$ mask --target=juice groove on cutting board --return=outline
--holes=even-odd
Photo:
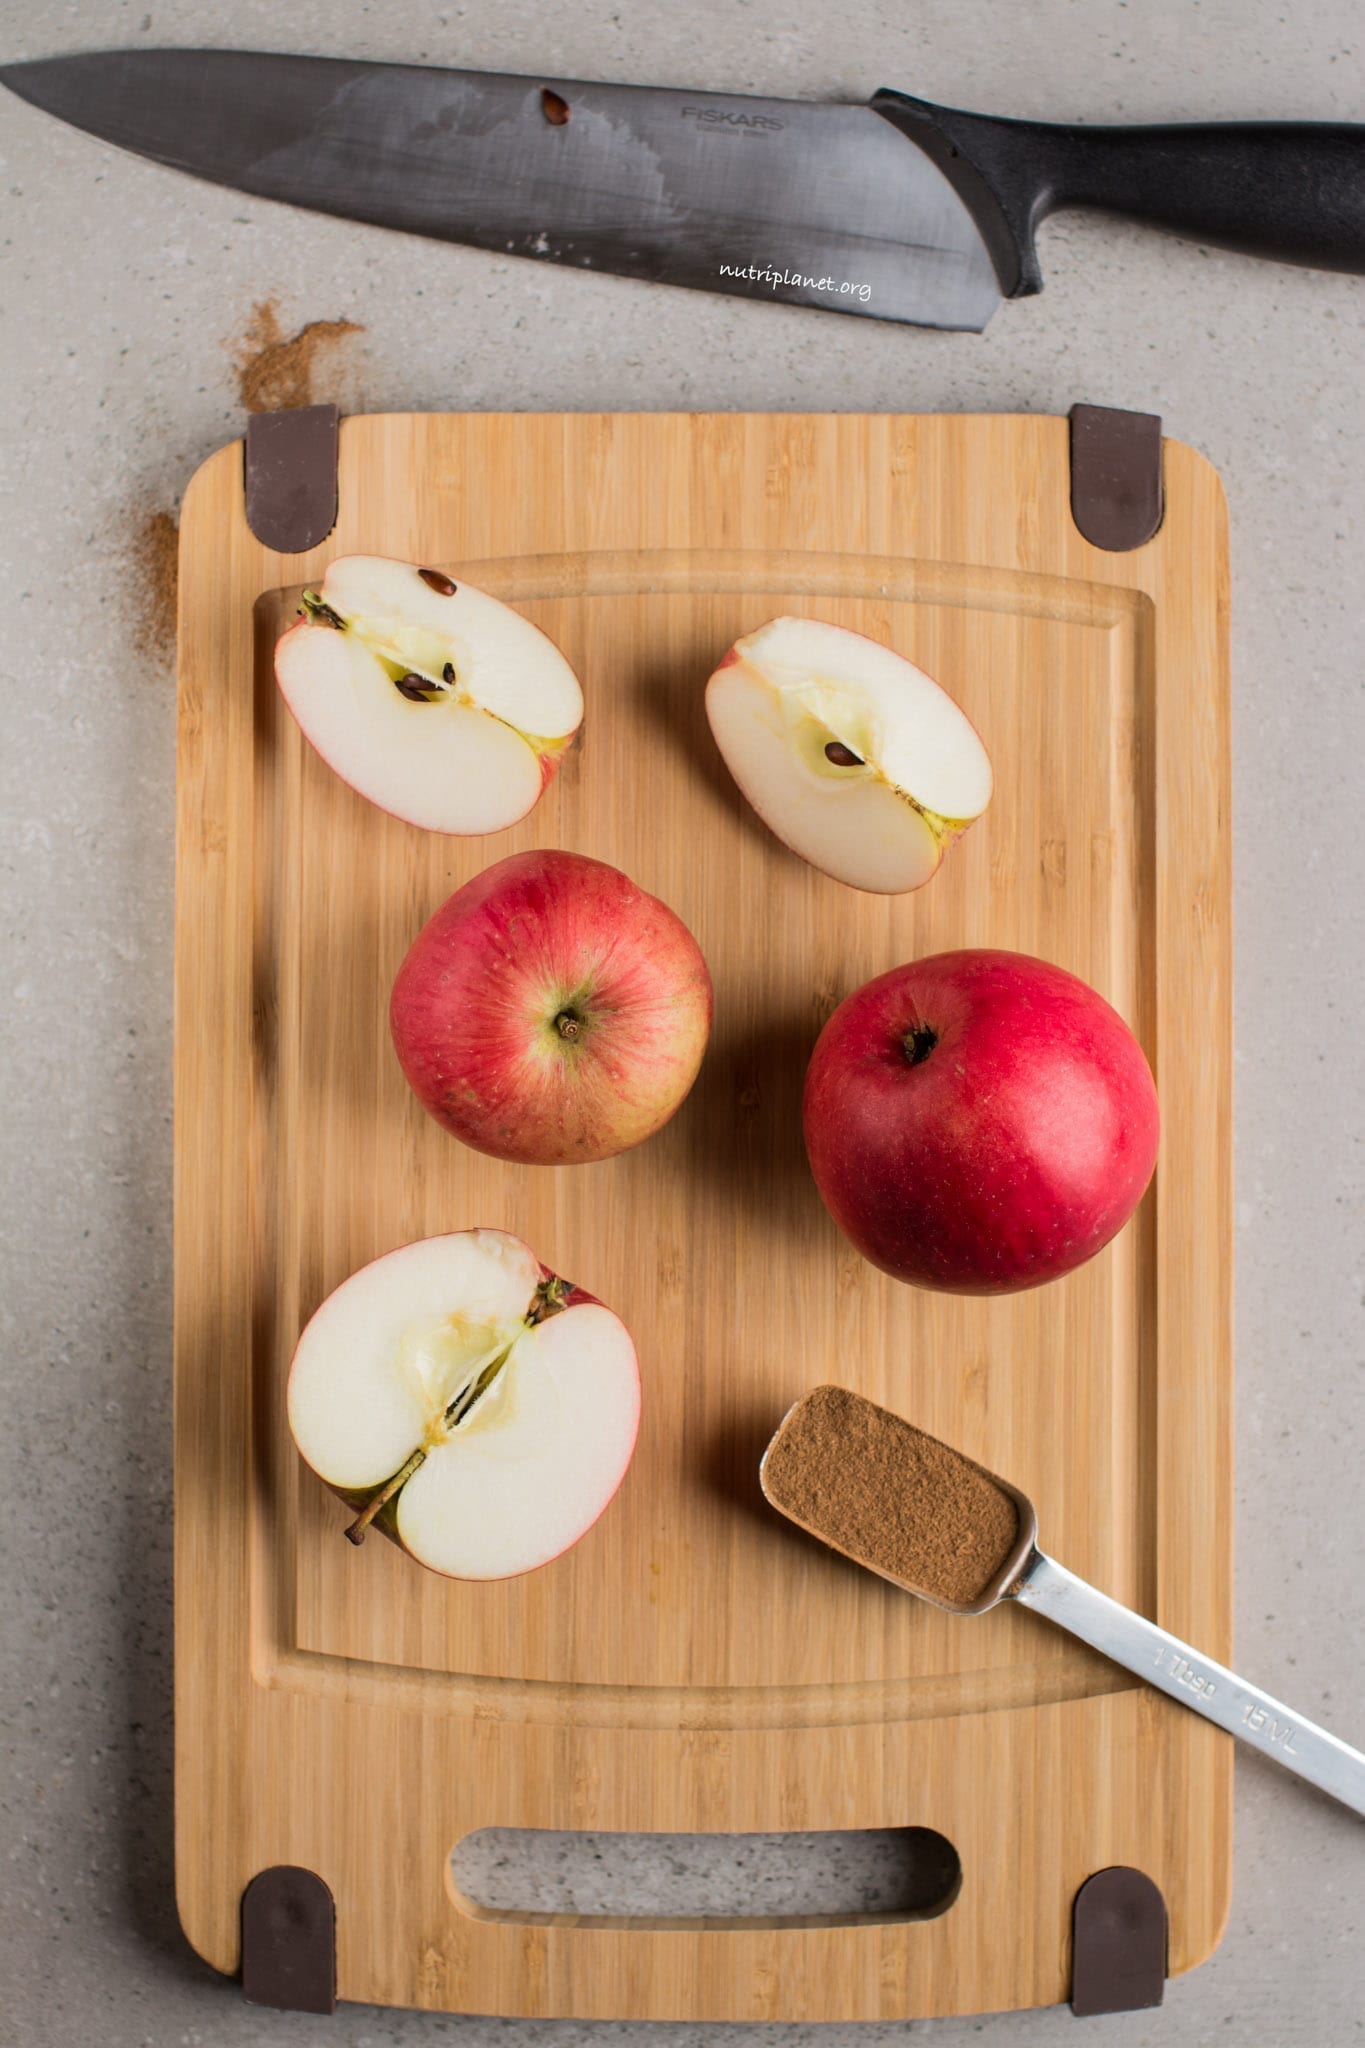
[[[1192,451],[1167,443],[1164,528],[1132,555],[1093,550],[1069,520],[1066,422],[1026,418],[453,415],[344,421],[338,529],[311,557],[273,556],[244,526],[239,446],[219,452],[192,482],[182,523],[177,979],[177,1699],[179,1892],[188,1933],[219,1967],[235,1967],[240,1890],[264,1864],[305,1863],[337,1894],[341,1997],[508,2013],[821,2020],[997,2009],[1065,1996],[1071,1897],[1094,1868],[1131,1861],[1157,1879],[1171,1907],[1173,1970],[1208,1953],[1226,1913],[1231,1765],[1227,1740],[1020,1612],[957,1622],[806,1543],[761,1503],[756,1462],[789,1400],[822,1378],[853,1384],[1025,1488],[1061,1561],[1221,1657],[1230,1648],[1230,997],[1225,520],[1218,478]],[[862,1263],[829,1224],[804,1165],[798,1114],[805,1058],[833,1004],[866,977],[922,951],[993,943],[1041,953],[1093,981],[1133,1025],[1155,1066],[1165,1125],[1157,1181],[1132,1226],[1081,1274],[1004,1302],[960,1301],[901,1288]],[[478,1223],[508,1227],[622,1313],[640,1345],[645,1405],[639,1452],[618,1502],[582,1544],[538,1575],[489,1587],[442,1582],[380,1542],[348,1547],[342,1508],[298,1462],[283,1417],[284,1372],[301,1322],[353,1267],[410,1237]],[[426,1118],[404,1085],[387,1037],[387,988],[417,927],[459,882],[507,852],[558,843],[613,862],[674,906],[698,936],[717,984],[716,1032],[695,1092],[659,1138],[614,1162],[555,1170],[508,1166],[465,1150]],[[560,643],[585,682],[585,735],[529,820],[483,842],[424,836],[365,805],[302,742],[273,685],[270,654],[306,580],[357,549],[429,562],[513,602]],[[850,892],[791,857],[749,814],[709,742],[701,686],[730,641],[779,611],[808,612],[883,637],[939,678],[978,723],[997,768],[995,802],[922,893],[893,901]],[[446,1888],[446,1852],[470,1829],[496,1825],[692,1830],[932,1825],[958,1846],[964,1887],[940,1920],[815,1927],[536,1924],[464,1910]]]

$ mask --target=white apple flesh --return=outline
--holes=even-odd
[[[792,850],[835,879],[869,892],[891,894],[918,888],[934,875],[948,846],[987,808],[992,791],[992,770],[982,741],[963,711],[932,678],[889,648],[863,635],[823,621],[786,616],[772,620],[736,643],[707,682],[706,709],[716,744],[740,789],[761,818]]]
[[[579,682],[561,652],[527,618],[496,599],[440,572],[380,557],[348,556],[332,562],[319,589],[304,592],[303,617],[279,642],[275,657],[278,686],[307,739],[338,774],[377,806],[419,827],[442,833],[477,835],[503,830],[527,814],[538,800],[582,722],[583,706]]]
[[[288,1381],[287,1412],[297,1447],[309,1466],[360,1513],[347,1532],[358,1543],[372,1524],[395,1538],[414,1559],[437,1572],[460,1579],[488,1580],[517,1575],[547,1563],[584,1535],[615,1495],[633,1454],[640,1413],[640,1379],[634,1344],[621,1319],[590,1296],[550,1273],[520,1239],[499,1230],[472,1230],[421,1240],[383,1256],[353,1274],[321,1304],[299,1339]]]

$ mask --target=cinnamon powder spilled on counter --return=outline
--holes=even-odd
[[[169,660],[175,647],[178,574],[178,524],[172,514],[160,509],[143,517],[134,537],[136,628],[139,651],[151,661]]]
[[[972,1606],[981,1599],[1019,1540],[1019,1513],[1014,1501],[989,1474],[946,1445],[850,1390],[824,1385],[793,1407],[770,1445],[762,1465],[763,1492],[775,1507],[841,1552],[919,1593],[951,1605]]]
[[[311,320],[294,335],[286,338],[281,328],[275,301],[257,302],[248,325],[237,346],[236,365],[242,406],[251,414],[312,405],[322,396],[315,389],[320,358],[351,335],[365,331],[361,325],[347,319]]]

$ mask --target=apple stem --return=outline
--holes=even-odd
[[[353,1523],[344,1532],[349,1541],[357,1546],[361,1545],[371,1524],[381,1509],[401,1488],[426,1459],[426,1449],[419,1447],[399,1470],[371,1499]]]
[[[567,1307],[566,1297],[572,1290],[571,1284],[556,1275],[550,1275],[538,1285],[530,1308],[525,1319],[528,1327],[534,1327]]]
[[[565,1009],[555,1017],[555,1026],[561,1038],[572,1043],[581,1035],[582,1021],[572,1010]]]
[[[305,589],[302,594],[300,612],[317,623],[329,626],[338,631],[346,630],[346,622],[316,591]]]
[[[937,1033],[929,1025],[913,1025],[905,1032],[902,1043],[907,1062],[913,1066],[923,1063],[928,1058],[939,1042]]]

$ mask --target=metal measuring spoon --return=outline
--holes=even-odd
[[[759,1465],[763,1493],[776,1509],[809,1533],[909,1592],[955,1615],[977,1615],[1008,1599],[1041,1614],[1128,1670],[1365,1816],[1365,1756],[1183,1641],[1085,1582],[1038,1548],[1035,1508],[1021,1490],[852,1390],[821,1387],[789,1409]],[[887,1452],[882,1475],[903,1471],[907,1441],[912,1438],[931,1450],[940,1473],[949,1460],[980,1494],[983,1479],[1014,1503],[1018,1516],[1017,1535],[970,1602],[946,1599],[888,1567],[886,1542],[869,1507],[870,1491],[840,1486],[840,1473],[865,1479],[877,1471],[879,1447]],[[798,1474],[819,1469],[815,1485],[803,1485]],[[932,1561],[925,1547],[925,1577],[932,1577]]]

